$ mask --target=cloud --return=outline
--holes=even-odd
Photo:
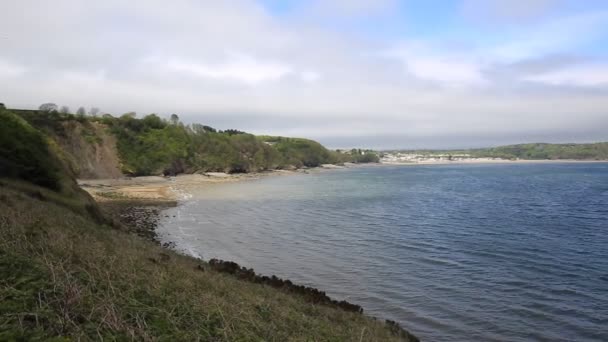
[[[596,87],[601,86],[608,88],[608,64],[601,64],[597,65],[584,65],[571,67],[524,77],[523,79],[527,81],[538,82],[558,86],[562,85],[571,86]]]
[[[318,14],[327,15],[354,16],[366,16],[384,14],[394,9],[398,6],[398,0],[313,0],[309,5],[312,10]]]
[[[20,65],[5,61],[4,62],[1,58],[0,61],[0,76],[5,77],[14,77],[23,75],[26,71],[27,69],[24,67]]]
[[[221,80],[225,80],[241,82],[249,84],[257,84],[263,82],[276,81],[293,72],[292,68],[288,65],[281,63],[271,61],[267,62],[258,61],[248,56],[236,56],[225,62],[213,65],[213,64],[192,63],[184,62],[177,60],[170,60],[167,65],[169,69],[190,74],[194,74],[199,76]]]
[[[578,51],[580,46],[593,44],[606,32],[604,12],[574,13],[565,18],[552,18],[496,36],[495,40],[482,44],[474,37],[464,37],[467,44],[453,45],[438,36],[421,37],[405,34],[397,40],[336,30],[304,15],[310,11],[296,6],[297,13],[281,17],[253,0],[210,1],[175,0],[170,7],[160,0],[85,2],[74,0],[58,0],[48,4],[32,0],[0,2],[0,13],[17,13],[21,15],[6,15],[0,23],[0,31],[6,38],[0,51],[0,101],[10,106],[35,108],[41,103],[50,101],[71,106],[96,106],[115,114],[133,110],[139,113],[177,113],[188,122],[200,122],[221,128],[236,128],[257,133],[306,136],[325,142],[356,146],[360,140],[380,145],[384,135],[386,144],[408,144],[415,139],[428,142],[433,137],[447,144],[463,137],[500,140],[545,137],[582,139],[601,128],[608,132],[608,91],[605,82],[607,60],[601,55],[588,57]],[[387,15],[398,5],[395,1],[360,1],[316,2],[321,14],[329,18]],[[562,132],[575,132],[571,137]]]
[[[315,82],[321,79],[321,77],[322,77],[320,73],[313,71],[304,71],[300,73],[300,75],[301,79],[306,82],[311,82],[309,83]]]
[[[562,1],[558,0],[464,0],[461,6],[461,11],[465,17],[475,21],[496,24],[498,20],[501,23],[521,23],[528,20],[535,19],[546,14],[556,7]]]

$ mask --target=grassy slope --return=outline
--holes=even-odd
[[[197,260],[168,251],[138,237],[96,223],[42,196],[34,198],[7,185],[0,187],[0,340],[15,338],[31,339],[58,336],[91,339],[105,338],[157,340],[220,340],[239,341],[267,340],[282,341],[288,340],[383,341],[399,340],[386,326],[365,316],[305,302],[303,298],[262,285],[243,282],[229,275],[216,273]],[[201,272],[199,265],[207,269]]]

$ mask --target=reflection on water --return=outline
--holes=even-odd
[[[219,258],[234,261],[264,274],[272,274],[327,291],[330,296],[362,305],[368,313],[397,321],[423,339],[430,341],[476,340],[491,341],[566,340],[608,341],[608,164],[524,164],[520,165],[469,165],[359,168],[280,177],[269,177],[255,181],[211,185],[195,193],[192,200],[170,211],[171,218],[158,230],[163,240],[175,242],[179,249],[204,259]]]

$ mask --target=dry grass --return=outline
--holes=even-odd
[[[45,340],[49,338],[81,340],[206,341],[390,341],[407,339],[394,335],[384,324],[362,315],[308,303],[302,298],[266,286],[240,281],[229,275],[199,269],[200,261],[168,251],[137,236],[99,225],[86,217],[44,198],[35,198],[20,191],[0,186],[0,340]]]

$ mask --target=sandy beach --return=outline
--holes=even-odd
[[[515,160],[479,158],[465,160],[443,161],[432,160],[413,162],[384,162],[377,164],[367,164],[363,165],[349,164],[342,166],[328,164],[317,168],[310,168],[294,170],[280,170],[243,174],[230,174],[219,172],[212,172],[201,174],[187,174],[170,177],[155,176],[133,177],[128,177],[113,179],[78,180],[79,185],[99,202],[120,199],[135,199],[151,201],[176,201],[188,199],[188,189],[203,187],[211,184],[237,182],[257,179],[270,176],[280,176],[356,167],[365,167],[435,165],[512,164],[522,164],[571,163],[607,163],[606,159],[598,161],[592,160],[587,161],[579,160]]]
[[[311,168],[293,171],[281,170],[266,172],[243,174],[230,174],[217,172],[213,172],[202,174],[196,174],[180,175],[172,177],[151,176],[139,177],[129,177],[114,179],[78,180],[80,187],[89,193],[100,203],[120,199],[134,199],[152,201],[177,201],[187,199],[188,195],[188,189],[195,187],[203,187],[211,184],[237,182],[257,179],[270,176],[282,176],[310,172]]]

